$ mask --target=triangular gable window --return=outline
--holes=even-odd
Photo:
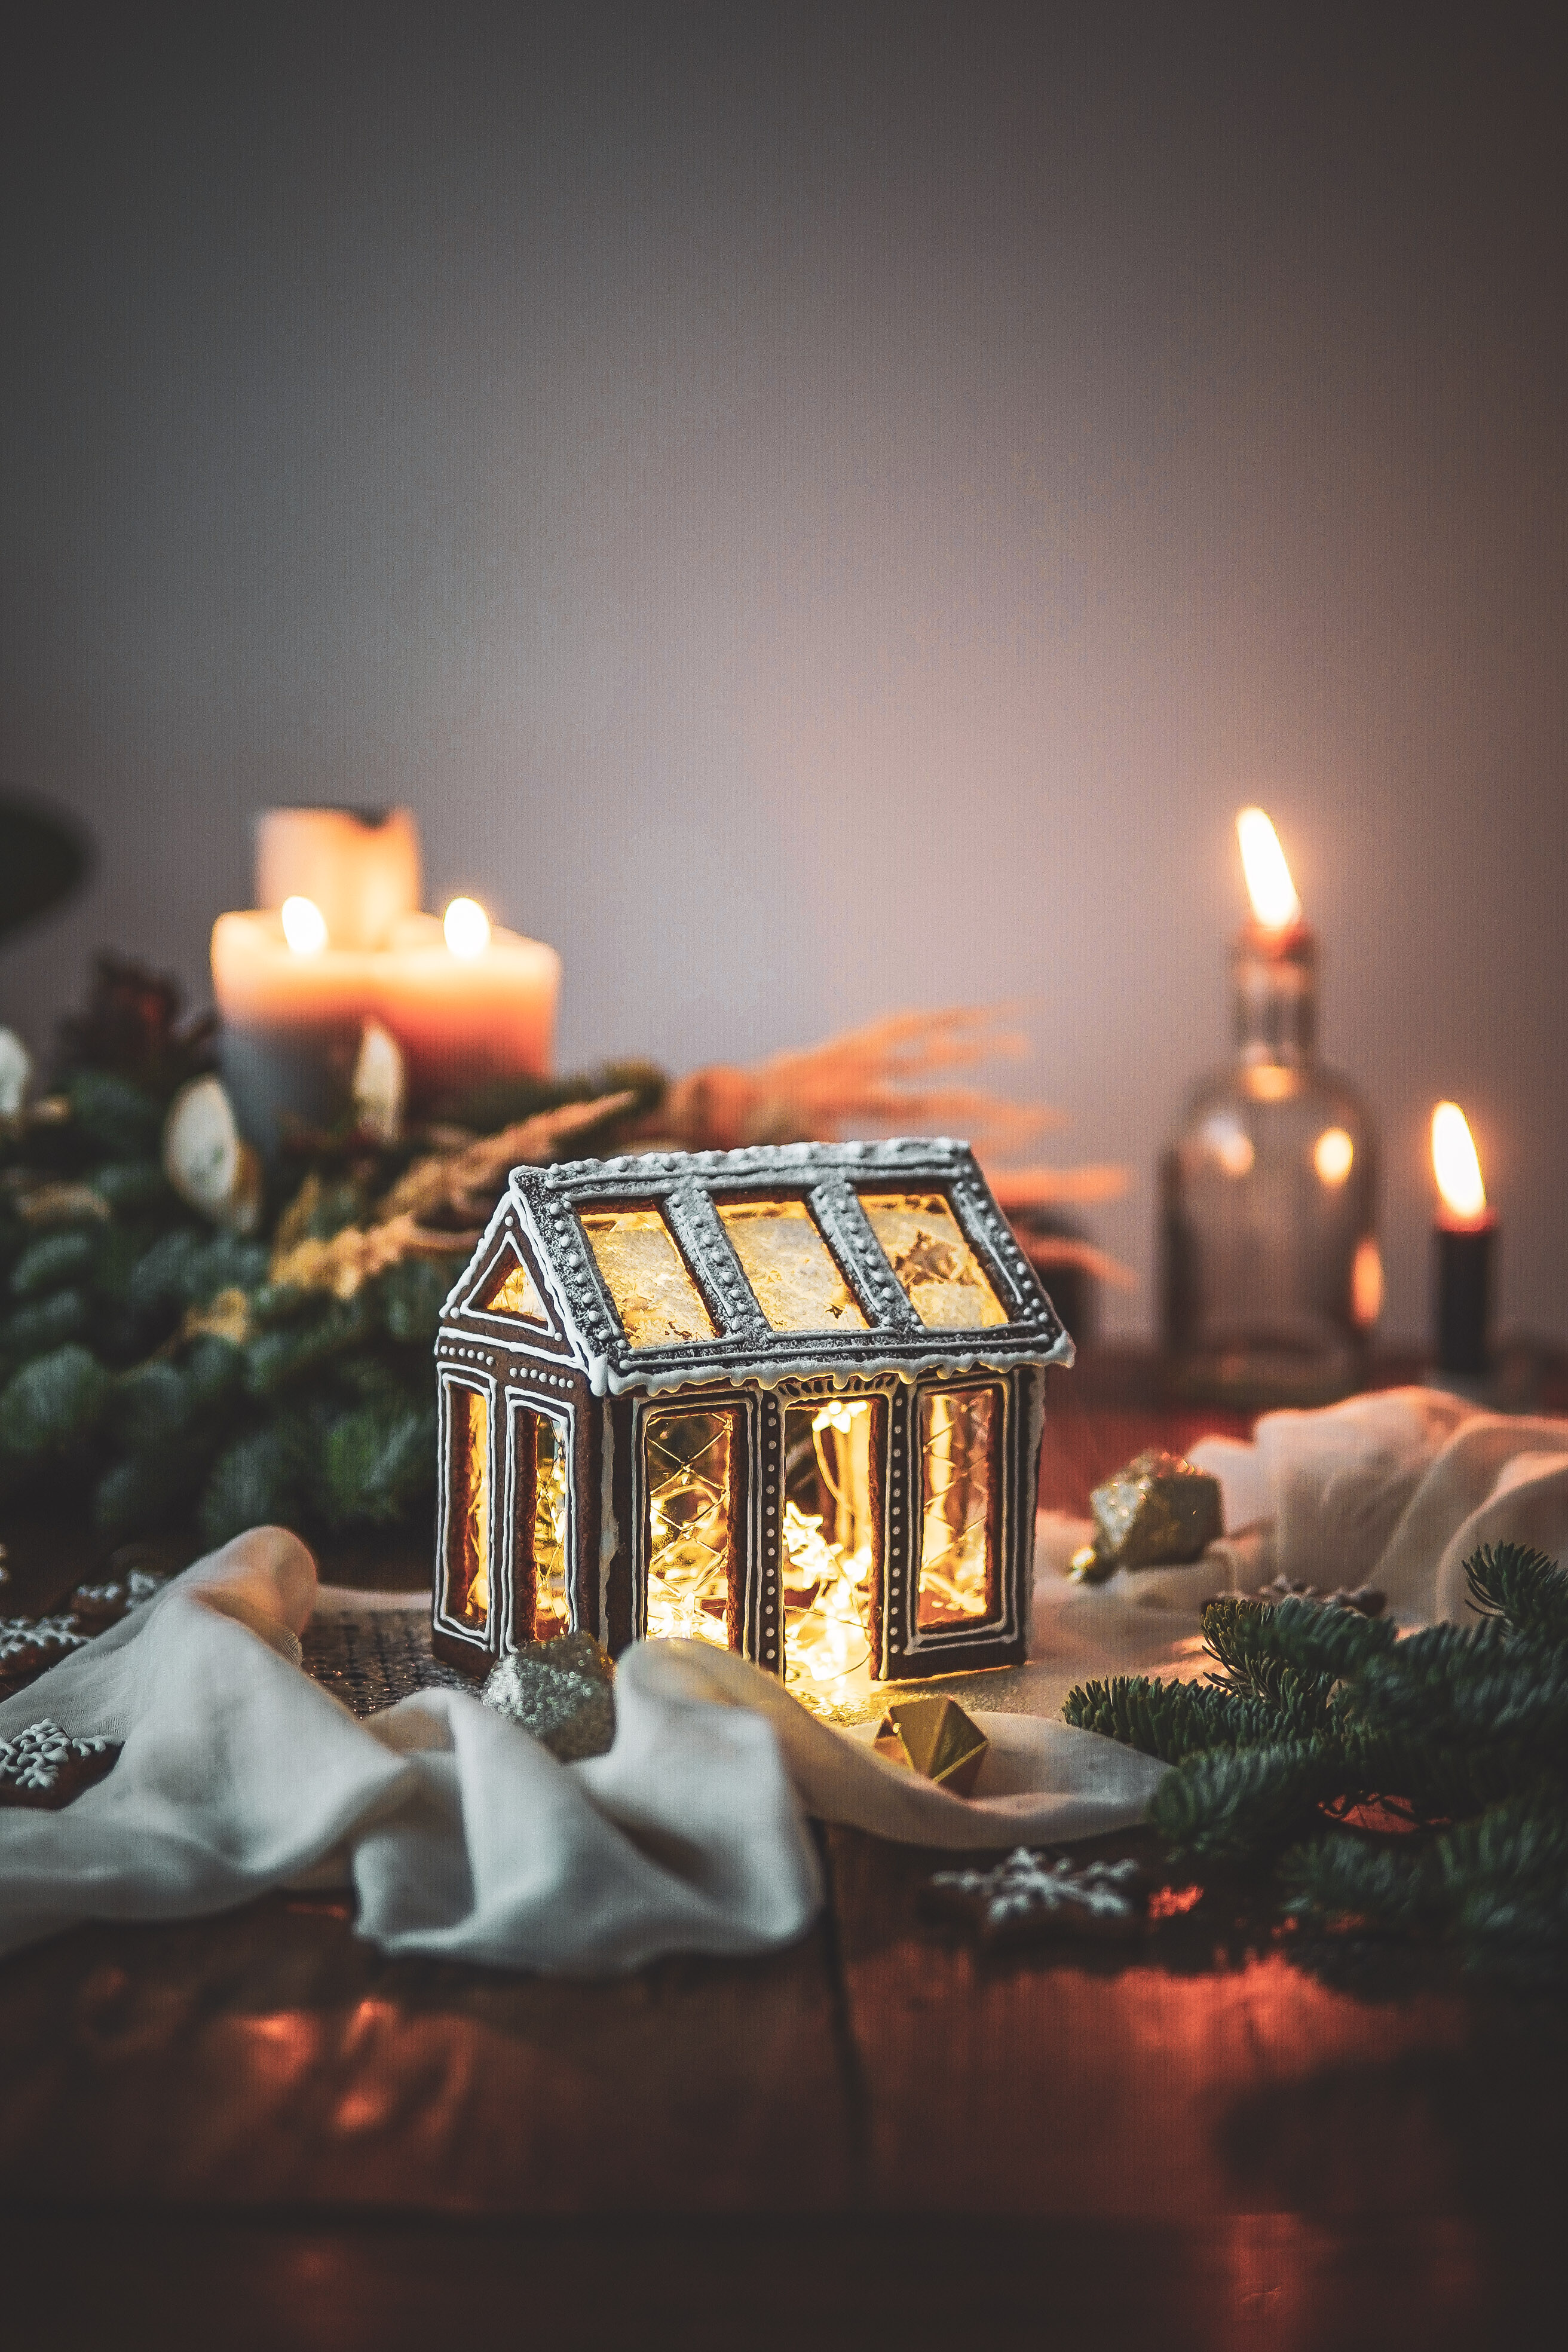
[[[553,1328],[531,1271],[510,1248],[504,1249],[480,1297],[474,1303],[477,1311],[516,1318],[549,1330]]]

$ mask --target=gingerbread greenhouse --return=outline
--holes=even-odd
[[[889,1681],[1014,1663],[1026,1654],[1046,1366],[1070,1360],[1070,1342],[964,1144],[920,1139],[644,1155],[516,1171],[443,1315],[437,1349],[442,1457],[433,1636],[440,1655],[479,1675],[506,1652],[582,1627],[615,1654],[640,1636],[688,1636],[731,1645],[812,1699],[857,1672]]]

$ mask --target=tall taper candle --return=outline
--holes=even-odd
[[[1498,1221],[1489,1207],[1477,1153],[1467,1120],[1458,1104],[1443,1101],[1433,1111],[1432,1154],[1439,1197],[1434,1229],[1436,1354],[1438,1371],[1471,1379],[1482,1376],[1489,1369],[1492,1272]]]

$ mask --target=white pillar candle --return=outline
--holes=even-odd
[[[321,911],[331,943],[338,949],[384,946],[395,921],[418,908],[421,891],[421,856],[416,821],[406,808],[385,813],[337,807],[277,807],[264,811],[257,821],[257,902],[263,910],[279,910],[289,897],[304,897]]]
[[[374,1006],[377,965],[385,959],[374,950],[324,946],[308,952],[290,946],[279,911],[226,912],[215,924],[211,950],[214,989],[221,1021],[219,1048],[220,1069],[242,1134],[267,1155],[273,1154],[291,1121],[317,1129],[332,1127],[349,1108],[363,1022]]]

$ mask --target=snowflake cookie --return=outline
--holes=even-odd
[[[35,1619],[16,1618],[0,1620],[0,1693],[28,1679],[84,1646],[87,1638],[66,1614]]]
[[[92,1636],[149,1603],[162,1591],[165,1580],[147,1570],[134,1567],[98,1582],[86,1582],[77,1587],[67,1605],[70,1618],[79,1629]]]
[[[0,1741],[0,1805],[61,1807],[112,1769],[121,1746],[100,1735],[73,1736],[47,1717]]]
[[[973,1925],[983,1944],[994,1945],[1063,1934],[1091,1940],[1131,1940],[1143,1934],[1146,1917],[1146,1890],[1140,1864],[1132,1861],[1079,1863],[1019,1847],[991,1870],[967,1869],[937,1873],[930,1882],[929,1899],[931,1909]]]

